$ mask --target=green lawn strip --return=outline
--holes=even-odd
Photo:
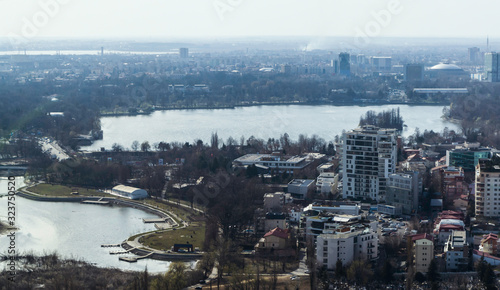
[[[162,203],[157,201],[153,199],[148,199],[143,202],[144,203],[161,209],[168,212],[171,212],[181,219],[185,221],[189,221],[188,217],[197,214],[193,211],[176,205]],[[176,219],[176,222],[180,223],[180,221]]]
[[[42,183],[26,189],[32,192],[43,196],[66,197],[89,196],[109,197],[113,197],[112,195],[97,191],[97,190],[90,189],[78,187],[70,187],[61,185],[57,185],[45,184]],[[73,195],[72,192],[78,192],[78,195]]]
[[[202,248],[204,242],[205,236],[205,222],[192,222],[189,227],[180,229],[159,232],[152,234],[140,239],[140,241],[144,246],[160,250],[170,250],[174,244],[191,244],[195,247]]]

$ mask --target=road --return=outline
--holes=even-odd
[[[50,155],[48,156],[55,157],[59,161],[70,159],[70,157],[59,145],[56,141],[51,139],[46,138],[42,138],[38,141],[41,146],[43,151]]]

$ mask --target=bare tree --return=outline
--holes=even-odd
[[[148,141],[144,141],[141,145],[141,151],[146,152],[148,152],[149,151],[151,147]]]
[[[138,151],[139,147],[139,141],[135,140],[135,142],[134,140],[131,146],[131,149],[134,151]]]

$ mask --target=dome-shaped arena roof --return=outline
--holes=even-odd
[[[429,69],[433,70],[461,70],[463,69],[458,66],[453,64],[441,63],[439,64],[434,66]]]

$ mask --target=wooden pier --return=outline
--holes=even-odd
[[[148,254],[143,256],[124,257],[119,257],[119,260],[128,262],[133,263],[131,262],[136,262],[140,259],[143,259],[148,257],[154,254],[152,252]]]
[[[102,244],[101,247],[119,247],[122,245],[120,244]]]
[[[144,219],[143,217],[143,222],[146,223],[165,223],[167,219],[165,218],[158,218]]]
[[[109,205],[110,203],[109,201],[105,201],[97,200],[99,201],[91,200],[86,200],[82,201],[82,203],[89,204],[105,205]]]
[[[129,253],[129,250],[120,250],[116,251],[110,251],[109,254],[114,255],[120,254],[124,254]]]

